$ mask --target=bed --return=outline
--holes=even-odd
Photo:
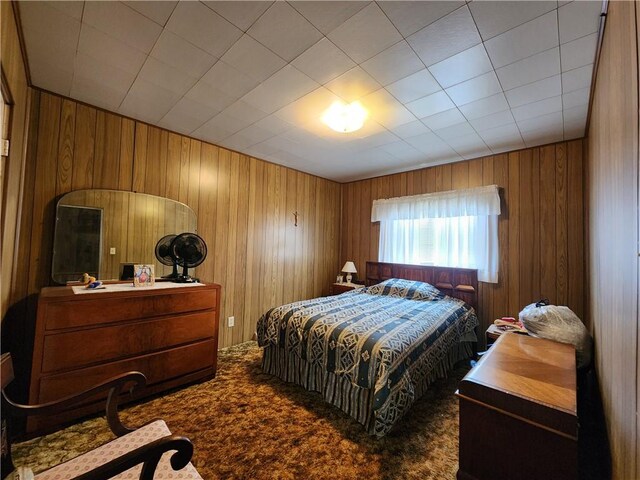
[[[324,297],[287,304],[267,311],[258,321],[257,334],[259,344],[263,349],[262,367],[265,372],[302,386],[308,390],[321,393],[326,401],[341,409],[365,426],[370,434],[380,437],[386,435],[434,380],[445,375],[456,362],[472,355],[476,338],[474,330],[478,323],[474,308],[477,288],[477,272],[472,270],[400,265],[367,262],[367,286],[332,297]]]

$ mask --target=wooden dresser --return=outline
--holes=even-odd
[[[500,336],[476,366],[465,377],[460,384],[458,394],[460,401],[460,452],[457,478],[461,480],[542,479],[576,479],[578,475],[578,430],[575,351],[573,346],[532,337],[508,333]]]
[[[31,404],[48,402],[85,389],[118,374],[134,370],[142,372],[147,378],[147,386],[138,392],[135,399],[185,384],[214,377],[216,370],[220,292],[220,285],[210,285],[169,288],[138,288],[127,291],[74,294],[71,287],[44,287],[39,296],[29,400]],[[102,408],[96,400],[55,419],[29,419],[28,432],[46,430]]]

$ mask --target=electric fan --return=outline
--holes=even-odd
[[[161,238],[157,243],[155,249],[155,256],[161,264],[168,266],[173,266],[173,270],[171,274],[161,277],[163,278],[174,279],[179,277],[176,258],[173,255],[171,248],[171,244],[177,235],[173,234],[169,234]]]
[[[176,261],[177,265],[183,267],[182,274],[172,281],[179,283],[193,283],[199,280],[193,279],[188,273],[188,268],[194,268],[203,263],[207,255],[207,247],[205,242],[201,237],[194,233],[185,232],[176,236],[171,243],[170,249],[172,254]]]

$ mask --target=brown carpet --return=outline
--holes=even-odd
[[[462,366],[454,370],[447,379],[436,382],[388,436],[380,440],[368,436],[361,425],[336,408],[324,402],[320,396],[262,373],[260,365],[261,351],[253,341],[219,351],[217,377],[211,381],[189,387],[126,409],[122,413],[122,420],[129,425],[139,425],[156,418],[164,419],[173,433],[188,436],[195,445],[193,462],[205,479],[453,479],[457,470],[458,448],[458,404],[453,392],[468,369]],[[113,438],[103,418],[95,418],[50,435],[14,445],[15,465],[28,465],[36,471],[41,471],[102,444]]]

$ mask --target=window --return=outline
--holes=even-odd
[[[478,278],[482,281],[496,283],[498,276],[498,250],[497,221],[500,205],[496,186],[472,189],[375,201],[371,221],[380,221],[379,260],[389,262],[446,266],[478,269]]]

